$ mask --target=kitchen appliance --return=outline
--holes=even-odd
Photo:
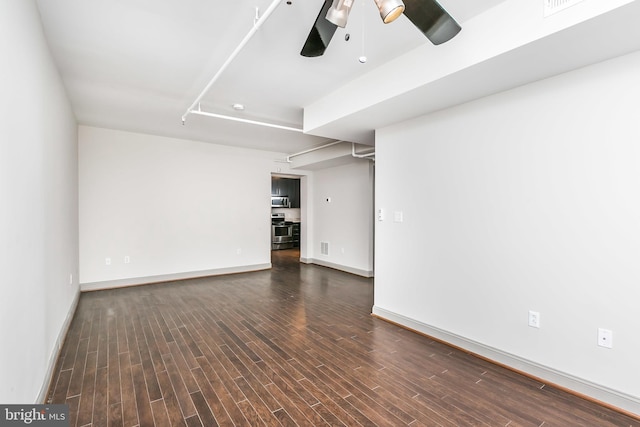
[[[288,196],[276,196],[272,195],[271,198],[271,207],[290,208],[291,204]]]
[[[292,248],[294,244],[293,239],[293,225],[286,222],[284,213],[271,213],[272,229],[272,250],[275,250]]]

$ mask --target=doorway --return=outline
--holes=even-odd
[[[304,246],[306,230],[306,210],[307,181],[306,176],[283,174],[271,174],[271,250],[273,255],[275,251],[294,250],[298,258],[305,253]]]

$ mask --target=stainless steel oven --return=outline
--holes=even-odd
[[[271,215],[272,223],[272,250],[293,248],[293,225],[285,223],[284,213],[276,213]]]

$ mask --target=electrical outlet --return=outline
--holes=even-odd
[[[111,266],[111,258],[107,258],[109,257],[105,258],[105,265],[109,266],[110,264]]]
[[[124,262],[125,264],[129,264],[131,260],[130,261],[130,256],[125,256],[124,258]]]
[[[607,329],[599,328],[598,331],[598,345],[602,347],[609,348],[613,348],[613,338],[612,331]]]
[[[540,328],[540,313],[535,311],[530,310],[528,316],[528,326],[536,328]]]

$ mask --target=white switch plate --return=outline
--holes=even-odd
[[[378,221],[383,221],[384,219],[384,213],[383,209],[378,209]]]
[[[613,348],[613,334],[611,330],[604,329],[599,327],[598,332],[598,345],[602,347],[609,348]]]
[[[111,265],[111,258],[105,258],[105,265]]]
[[[403,222],[403,212],[401,211],[395,211],[394,214],[394,222],[399,223]]]

